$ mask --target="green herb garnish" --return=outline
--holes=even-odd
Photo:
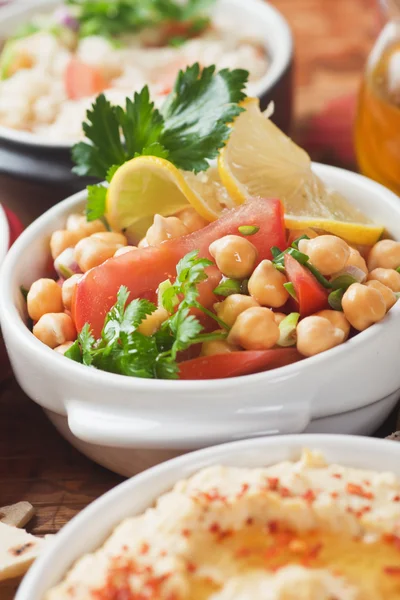
[[[216,295],[218,295],[226,297],[230,295],[239,293],[240,295],[242,289],[242,285],[240,281],[233,279],[228,279],[223,280],[213,291]]]
[[[328,297],[328,302],[330,306],[333,310],[339,311],[343,311],[342,304],[342,299],[345,292],[345,290],[343,289],[338,289],[331,292]]]
[[[74,172],[82,176],[92,176],[110,181],[117,168],[132,158],[142,155],[149,155],[166,158],[179,168],[197,173],[209,168],[209,160],[217,157],[219,149],[226,143],[231,131],[229,124],[244,110],[238,105],[245,96],[243,92],[249,73],[241,69],[216,71],[214,65],[203,69],[197,63],[179,73],[173,90],[159,111],[151,102],[148,87],[144,87],[140,93],[135,93],[132,101],[127,97],[125,108],[114,106],[101,94],[94,102],[83,125],[84,132],[88,141],[78,143],[73,147],[72,154],[75,163]],[[106,188],[102,184],[88,187],[87,219],[92,220],[104,215],[106,200]]]
[[[238,229],[239,233],[245,236],[250,236],[256,234],[259,230],[260,229],[258,226],[242,225],[244,226],[239,226]]]
[[[288,282],[283,284],[284,288],[288,291],[289,295],[295,300],[298,301],[296,292],[294,286],[292,282]]]
[[[206,259],[198,258],[198,251],[192,251],[180,260],[177,266],[177,277],[174,283],[167,281],[160,284],[158,292],[160,305],[172,313],[157,332],[147,337],[138,331],[140,324],[157,309],[156,305],[144,299],[136,299],[128,304],[129,292],[123,285],[118,291],[116,303],[107,314],[99,340],[93,337],[88,324],[84,326],[77,339],[64,355],[77,362],[103,370],[128,376],[163,379],[177,379],[180,371],[177,362],[177,354],[195,344],[227,337],[227,332],[202,333],[203,328],[200,322],[190,311],[195,307],[213,318],[221,327],[228,328],[225,324],[198,302],[198,284],[208,278],[205,269],[214,263]]]
[[[347,290],[348,287],[354,283],[358,283],[358,280],[351,275],[350,274],[342,273],[344,274],[340,275],[330,282],[333,290],[344,289],[342,290]]]
[[[300,315],[299,313],[295,312],[285,317],[279,324],[280,336],[277,344],[282,347],[286,347],[295,346],[297,341],[296,330]]]
[[[400,273],[400,266],[396,268],[396,271]]]

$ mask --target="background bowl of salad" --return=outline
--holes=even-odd
[[[200,11],[192,7],[200,3],[188,2],[186,11],[177,9],[177,0],[165,3],[165,12],[155,11],[152,0],[137,2],[122,0],[116,2],[70,1],[64,4],[54,0],[34,0],[29,3],[13,3],[0,10],[0,38],[3,42],[0,63],[0,170],[20,177],[70,185],[73,192],[83,186],[71,173],[70,148],[82,134],[81,125],[87,109],[96,95],[103,89],[113,103],[121,102],[148,83],[155,101],[161,101],[170,90],[179,69],[196,61],[204,65],[216,63],[218,68],[241,67],[250,70],[249,94],[260,97],[262,107],[266,107],[271,100],[275,101],[274,121],[286,132],[290,126],[292,103],[292,68],[293,42],[288,24],[276,9],[262,0],[211,0],[201,5],[207,9]],[[117,5],[113,16],[98,7]],[[149,21],[159,23],[154,27],[149,27]]]
[[[86,192],[81,192],[52,208],[29,227],[16,242],[8,255],[1,273],[0,310],[5,341],[17,379],[26,393],[43,407],[62,434],[87,455],[104,465],[122,474],[132,474],[132,455],[141,454],[135,460],[144,467],[174,453],[235,439],[259,435],[310,431],[325,432],[368,433],[379,427],[396,402],[400,385],[398,323],[400,319],[400,307],[397,303],[383,320],[337,347],[297,363],[260,373],[227,379],[194,381],[170,380],[150,380],[119,375],[87,367],[68,359],[41,343],[27,328],[26,305],[20,287],[30,288],[32,282],[45,275],[49,267],[49,239],[53,231],[64,226],[68,215],[83,208]],[[385,226],[390,236],[400,241],[400,205],[396,196],[385,188],[357,174],[315,163],[313,168],[317,176],[359,208],[372,220]]]

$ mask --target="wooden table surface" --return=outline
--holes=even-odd
[[[287,18],[293,29],[296,42],[296,118],[294,135],[310,152],[313,158],[336,164],[354,167],[351,145],[351,117],[354,104],[353,99],[357,89],[365,60],[379,27],[379,20],[374,0],[271,0]],[[61,438],[39,408],[23,394],[12,375],[0,387],[0,506],[28,499],[38,512],[27,528],[33,533],[40,535],[54,533],[90,502],[120,482],[122,478],[92,463]],[[3,176],[0,180],[0,201],[13,209],[26,225],[60,191],[46,190],[38,186],[10,180]],[[0,600],[12,600],[19,582],[14,581],[0,587]],[[394,415],[379,434],[386,435],[396,427]]]

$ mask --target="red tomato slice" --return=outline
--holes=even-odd
[[[302,358],[295,348],[277,348],[275,349],[260,351],[241,351],[211,356],[201,356],[197,358],[183,362],[179,365],[180,369],[180,379],[187,380],[210,379],[216,379],[240,376],[268,370],[284,366],[296,362]]]
[[[298,301],[298,305],[297,309],[302,317],[308,316],[323,309],[328,308],[328,292],[315,278],[309,270],[289,254],[285,254],[285,268],[288,281],[292,282],[295,290]]]
[[[75,100],[101,93],[103,91],[108,87],[108,83],[99,70],[92,66],[84,63],[73,56],[68,64],[64,76],[65,89],[69,98]]]
[[[228,234],[238,234],[239,225],[253,225],[259,227],[259,231],[248,239],[257,247],[259,261],[271,257],[270,247],[276,246],[281,249],[286,247],[285,233],[281,203],[276,199],[255,199],[235,209],[228,211],[217,220],[204,228],[186,236],[166,241],[158,246],[139,249],[108,260],[100,266],[88,271],[77,287],[73,309],[74,321],[79,332],[85,323],[90,323],[95,337],[100,334],[105,316],[115,302],[117,293],[121,285],[127,286],[131,293],[130,299],[139,298],[147,298],[154,301],[158,284],[167,279],[175,279],[177,262],[190,251],[198,248],[200,257],[211,258],[208,249],[212,242]],[[204,294],[199,300],[208,308],[217,300],[205,284]]]

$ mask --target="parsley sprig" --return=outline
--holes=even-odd
[[[207,279],[206,269],[213,262],[198,257],[198,250],[188,253],[178,264],[176,281],[170,285],[162,285],[161,303],[171,314],[158,331],[149,336],[142,335],[138,329],[141,323],[158,308],[155,304],[145,299],[135,299],[128,304],[129,292],[125,286],[120,287],[115,304],[108,313],[99,339],[95,339],[91,332],[89,324],[85,324],[74,343],[64,355],[74,361],[106,371],[136,377],[159,379],[175,379],[179,378],[178,354],[193,345],[212,340],[226,338],[227,332],[202,333],[203,327],[191,310],[197,308],[213,318],[221,325],[228,327],[198,302],[198,284]]]
[[[72,155],[75,163],[74,172],[82,176],[92,176],[110,181],[117,168],[132,158],[142,155],[150,155],[166,158],[179,168],[197,173],[208,169],[210,160],[217,157],[219,149],[223,147],[230,134],[229,124],[244,110],[238,105],[245,97],[244,90],[249,72],[240,69],[215,71],[214,65],[202,69],[197,63],[179,73],[173,90],[159,111],[150,98],[147,85],[131,99],[127,98],[125,107],[114,106],[102,95],[98,96],[87,115],[83,128],[87,140],[73,146]],[[87,218],[91,220],[101,217],[105,211],[106,188],[101,184],[88,187]]]

